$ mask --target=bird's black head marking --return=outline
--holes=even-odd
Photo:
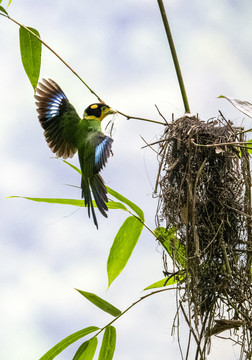
[[[106,105],[101,103],[96,103],[89,105],[85,110],[86,116],[94,116],[98,118],[100,118],[100,117],[102,113],[102,108],[108,108],[110,107]]]
[[[114,113],[114,111],[112,111],[108,105],[101,103],[95,103],[90,105],[85,109],[84,114],[85,117],[89,117],[96,118],[100,120],[103,120],[104,117],[110,114]]]

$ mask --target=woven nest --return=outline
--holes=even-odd
[[[184,116],[168,125],[160,141],[160,161],[163,171],[163,175],[159,182],[160,188],[160,199],[159,210],[157,215],[158,223],[165,222],[166,229],[177,229],[176,235],[181,247],[185,249],[186,273],[187,284],[183,299],[189,301],[189,306],[193,304],[193,312],[195,323],[199,317],[204,325],[201,333],[212,335],[214,331],[214,320],[219,321],[225,312],[219,303],[229,304],[232,310],[228,319],[242,321],[248,331],[252,330],[251,309],[252,290],[251,285],[251,207],[249,157],[246,149],[238,146],[237,142],[244,139],[237,137],[241,129],[235,129],[230,122],[221,123],[217,120],[204,122],[195,117],[188,117]],[[242,315],[236,309],[242,309]]]

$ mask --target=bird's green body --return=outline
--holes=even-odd
[[[82,120],[75,109],[69,102],[66,96],[57,84],[51,80],[44,80],[44,83],[39,83],[40,88],[37,88],[35,97],[38,101],[37,103],[40,122],[44,130],[44,134],[47,142],[51,149],[57,156],[65,158],[72,157],[78,151],[79,160],[82,173],[81,187],[82,189],[82,196],[88,209],[89,217],[91,209],[95,225],[99,228],[94,210],[91,192],[98,208],[103,215],[107,217],[106,211],[108,210],[106,203],[108,202],[107,195],[107,191],[103,180],[99,173],[106,163],[111,151],[112,139],[102,133],[101,122],[105,116],[114,113],[107,105],[99,103],[90,105],[84,112]]]

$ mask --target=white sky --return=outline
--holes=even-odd
[[[106,261],[113,239],[126,214],[110,210],[108,219],[98,218],[100,228],[98,232],[84,209],[35,203],[19,199],[4,199],[9,195],[80,198],[80,191],[64,184],[79,185],[80,180],[77,174],[59,161],[50,158],[52,154],[47,146],[36,114],[32,88],[22,68],[19,51],[17,26],[0,16],[0,65],[1,73],[0,94],[1,116],[0,127],[1,175],[0,180],[1,208],[0,277],[1,281],[0,334],[1,340],[0,359],[37,360],[52,346],[69,334],[87,326],[103,326],[111,319],[80,296],[73,288],[78,288],[98,294],[122,310],[139,298],[144,287],[162,278],[162,253],[151,235],[144,231],[125,270],[107,292]],[[177,118],[183,114],[183,107],[156,0],[132,0],[116,1],[88,0],[71,2],[63,0],[36,2],[28,0],[13,1],[8,14],[24,24],[38,29],[43,39],[61,55],[110,106],[128,114],[161,120],[154,105],[170,120],[173,112]],[[251,22],[252,5],[250,0],[211,0],[201,1],[174,0],[165,2],[188,94],[191,110],[205,120],[217,116],[219,109],[239,126],[244,117],[227,102],[216,98],[221,94],[251,101],[251,85],[252,81]],[[156,200],[151,197],[156,178],[157,164],[154,152],[140,149],[144,145],[140,135],[148,141],[155,141],[163,130],[162,126],[131,120],[116,116],[113,149],[114,154],[103,173],[107,185],[134,201],[144,210],[147,223],[151,228],[155,227]],[[118,337],[115,359],[125,360],[180,359],[176,339],[170,335],[175,309],[175,294],[167,292],[144,301],[116,323]],[[84,109],[96,100],[75,76],[47,50],[43,49],[41,77],[52,78],[58,82],[81,116]],[[235,350],[230,342],[216,341],[209,359],[236,360]],[[56,358],[60,360],[70,359],[76,348],[76,344]],[[244,124],[251,127],[250,120],[246,119]],[[77,156],[72,161],[78,166]],[[2,5],[7,5],[7,0],[3,0]]]

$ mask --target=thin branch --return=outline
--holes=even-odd
[[[180,301],[180,306],[183,314],[188,326],[194,337],[196,343],[198,347],[200,353],[202,357],[203,360],[203,354],[201,353],[200,344],[200,343],[189,320],[185,311],[182,304],[182,301]]]
[[[160,116],[162,117],[166,124],[167,126],[169,124],[166,119],[162,114],[159,109],[157,105],[155,103],[155,106]]]
[[[158,184],[159,186],[159,180],[163,164],[166,153],[167,145],[168,147],[168,143],[169,142],[165,143],[165,145],[163,149],[163,154],[159,165],[156,181],[155,185],[154,194],[157,194]]]
[[[200,167],[197,173],[194,186],[194,192],[192,200],[192,227],[194,230],[195,251],[195,254],[199,259],[200,255],[200,250],[199,239],[197,231],[196,221],[195,216],[196,218],[196,205],[197,191],[197,187],[200,176],[203,169],[206,163],[207,159],[208,158],[205,158]]]
[[[116,112],[121,115],[127,118],[128,120],[133,119],[143,121],[150,122],[163,125],[166,126],[167,124],[163,122],[161,122],[154,120],[144,118],[140,117],[131,116],[123,113],[117,110]]]
[[[140,134],[141,139],[143,140],[146,145],[145,147],[148,147],[152,150],[157,154],[158,154],[158,151],[156,150],[149,144],[148,143]]]
[[[243,141],[245,142],[228,142],[222,143],[206,144],[200,144],[196,143],[192,138],[191,143],[194,145],[200,147],[216,147],[228,145],[232,145],[240,147],[244,147],[248,149],[252,149],[252,147],[246,146],[241,146],[244,145],[251,145],[251,142]]]
[[[227,253],[226,248],[225,242],[222,236],[221,235],[220,242],[220,246],[223,254],[225,266],[226,266],[226,270],[229,277],[233,276],[232,275],[232,272],[229,261]]]
[[[159,140],[155,142],[149,144],[141,147],[141,149],[143,149],[149,146],[150,146],[162,143],[163,142],[170,142],[168,141],[173,139],[162,139],[160,140]]]

